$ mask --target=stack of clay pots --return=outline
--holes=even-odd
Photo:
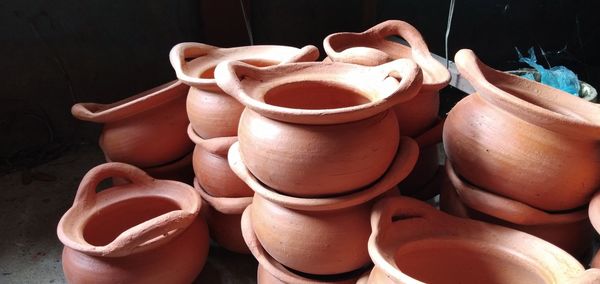
[[[447,155],[446,171],[448,179],[443,190],[441,205],[442,209],[459,216],[474,218],[515,228],[550,241],[580,259],[590,253],[592,236],[586,208],[593,194],[600,186],[600,109],[595,105],[545,85],[492,69],[479,61],[471,50],[461,50],[456,55],[455,60],[461,75],[469,81],[476,91],[459,102],[449,113],[444,129],[444,145]]]
[[[240,220],[243,210],[251,203],[254,192],[230,170],[227,159],[227,152],[232,144],[237,141],[238,123],[244,106],[232,97],[223,92],[214,80],[214,70],[218,63],[227,60],[240,60],[256,66],[265,66],[289,62],[313,60],[319,55],[315,47],[310,46],[300,49],[283,46],[254,46],[231,48],[221,48],[199,43],[182,43],[173,47],[170,53],[170,61],[179,79],[190,87],[186,103],[187,114],[190,122],[186,132],[196,145],[193,154],[193,165],[195,176],[194,185],[206,203],[204,215],[209,225],[212,239],[225,248],[234,252],[245,253],[249,252],[242,238],[240,227]]]
[[[394,107],[401,134],[414,138],[420,146],[420,154],[418,162],[410,176],[398,186],[403,195],[413,196],[423,200],[430,199],[439,193],[443,172],[440,168],[437,144],[441,141],[443,122],[438,116],[440,102],[438,92],[450,82],[450,72],[440,63],[432,57],[422,36],[414,27],[405,22],[397,20],[390,20],[381,23],[362,33],[352,33],[346,32],[333,34],[326,37],[323,43],[329,60],[336,62],[345,62],[369,66],[377,65],[401,58],[409,58],[415,61],[422,70],[423,74],[423,85],[418,94],[410,100]],[[389,36],[397,36],[405,39],[410,47],[390,40]]]
[[[255,193],[251,204],[245,211],[243,233],[248,246],[260,263],[258,278],[259,283],[267,283],[274,279],[284,283],[291,280],[316,281],[327,279],[344,282],[354,277],[371,263],[367,250],[367,240],[370,233],[369,218],[372,200],[391,189],[409,174],[417,160],[418,146],[409,137],[400,137],[396,116],[390,107],[415,97],[421,85],[422,77],[419,67],[411,60],[401,59],[377,66],[369,67],[343,63],[292,63],[260,68],[238,61],[229,61],[219,64],[215,71],[216,84],[245,106],[239,122],[238,141],[230,147],[228,157],[231,168]]]
[[[72,115],[79,119],[103,124],[103,129],[99,140],[99,144],[104,153],[107,162],[121,162],[130,164],[141,168],[155,178],[175,180],[191,183],[193,175],[191,164],[193,144],[188,138],[185,133],[188,121],[185,111],[185,101],[188,87],[178,81],[173,81],[111,104],[88,103],[77,103],[71,109]],[[114,178],[115,183],[126,183],[122,179]]]

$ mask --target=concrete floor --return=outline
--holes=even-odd
[[[66,283],[62,271],[61,257],[62,245],[56,236],[56,226],[61,216],[71,205],[80,180],[89,169],[103,162],[101,150],[97,146],[89,145],[82,145],[71,150],[60,158],[49,163],[32,169],[30,173],[16,172],[0,177],[0,225],[0,283]],[[203,271],[196,280],[197,283],[255,283],[257,263],[252,256],[231,253],[211,244],[210,256]]]

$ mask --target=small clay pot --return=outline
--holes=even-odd
[[[473,219],[504,226],[528,233],[543,239],[559,247],[579,259],[583,259],[591,254],[592,242],[592,229],[587,215],[588,209],[584,207],[561,213],[549,213],[530,206],[480,189],[462,180],[455,172],[450,162],[446,162],[445,170],[446,176],[440,199],[440,208],[444,211],[459,217]]]
[[[57,228],[57,235],[65,246],[62,262],[66,280],[71,283],[191,283],[203,268],[208,252],[208,229],[203,219],[197,217],[201,204],[200,195],[190,186],[179,182],[154,179],[136,167],[121,163],[107,163],[94,168],[85,175],[77,192],[73,206],[62,217]],[[115,176],[127,179],[132,183],[111,187],[96,194],[96,187],[102,180]]]
[[[167,164],[153,167],[146,168],[142,168],[142,170],[154,178],[158,179],[179,181],[191,185],[193,184],[194,174],[192,166],[192,160],[193,156],[191,152],[183,157],[177,160]],[[120,185],[130,183],[127,180],[119,177],[113,177],[112,180],[114,185]],[[105,160],[109,163],[113,162],[109,158],[105,156]]]
[[[417,66],[411,60],[399,60],[375,67],[369,67],[340,63],[297,63],[260,68],[237,62],[225,62],[216,67],[216,83],[247,107],[241,116],[238,137],[244,165],[264,184],[287,195],[302,197],[323,197],[348,193],[371,184],[382,175],[389,166],[397,149],[399,136],[394,113],[387,110],[392,106],[413,97],[420,87],[421,74]]]
[[[216,85],[214,77],[214,70],[218,63],[228,60],[242,61],[259,67],[293,62],[312,61],[316,60],[319,56],[317,47],[307,46],[301,49],[286,46],[268,45],[261,45],[227,48],[222,48],[199,43],[186,42],[175,45],[170,52],[170,61],[179,79],[191,87],[187,99],[186,107],[190,122],[195,132],[205,139],[218,137],[237,136],[238,121],[244,106],[225,93]]]
[[[196,145],[193,156],[193,166],[195,175],[198,182],[206,192],[212,196],[219,197],[248,197],[254,194],[252,190],[231,171],[227,159],[227,152],[232,144],[237,141],[237,137],[219,137],[208,139],[204,139],[195,133],[190,124],[187,131],[190,138]]]
[[[575,258],[552,244],[534,236],[508,228],[462,218],[453,217],[437,210],[422,201],[406,197],[384,198],[375,205],[371,216],[372,234],[369,239],[369,253],[375,265],[370,275],[368,283],[536,283],[597,283],[600,279],[600,270],[594,269],[586,270]]]
[[[189,123],[184,111],[186,97],[189,87],[178,81],[173,81],[112,104],[84,103],[75,104],[71,109],[72,115],[77,119],[105,124],[98,142],[106,157],[113,161],[128,163],[144,168],[160,166],[179,159],[192,151],[193,145],[184,131]]]
[[[323,44],[329,59],[335,62],[342,62],[373,66],[401,58],[412,58],[423,71],[423,85],[418,95],[408,101],[394,107],[399,124],[401,133],[406,136],[415,137],[433,126],[437,120],[439,108],[439,90],[447,86],[450,80],[450,73],[444,66],[432,57],[422,36],[413,26],[405,22],[397,20],[387,20],[361,33],[344,32],[331,34],[324,39]],[[406,39],[410,46],[405,45],[389,40],[389,36],[398,36]]]
[[[278,262],[291,269],[311,274],[322,275],[340,274],[359,269],[370,262],[366,247],[366,242],[370,233],[369,226],[369,216],[373,199],[386,192],[409,174],[417,160],[418,146],[411,139],[402,137],[400,150],[386,174],[371,185],[353,193],[326,198],[302,198],[283,195],[268,188],[258,181],[242,163],[238,142],[231,146],[229,153],[229,162],[234,172],[255,191],[251,213],[253,229],[265,250]]]
[[[252,197],[215,197],[211,195],[199,184],[197,178],[194,181],[194,187],[200,194],[203,200],[206,204],[206,211],[202,213],[207,222],[210,229],[210,235],[212,239],[225,249],[238,253],[249,254],[250,252],[243,239],[240,224],[241,216],[245,208],[252,203]]]
[[[259,263],[257,271],[257,283],[262,284],[297,284],[320,283],[345,284],[356,283],[357,279],[366,268],[361,269],[348,273],[336,275],[308,275],[304,273],[295,272],[290,270],[278,262],[266,252],[257,238],[252,225],[251,208],[247,208],[243,213],[241,223],[244,240],[252,253]]]
[[[402,195],[414,197],[423,200],[428,200],[439,194],[441,185],[440,177],[443,176],[440,172],[440,159],[437,145],[441,142],[444,120],[439,119],[436,125],[418,136],[415,140],[419,145],[420,149],[420,153],[418,161],[410,175],[398,185]]]
[[[526,79],[495,70],[480,62],[471,50],[460,50],[454,58],[462,77],[467,79],[477,92],[461,100],[450,112],[446,120],[443,136],[445,151],[455,170],[466,180],[483,189],[546,211],[562,211],[585,206],[600,184],[600,107],[548,86]]]
[[[597,192],[593,197],[589,205],[588,210],[589,219],[594,228],[597,233],[600,233],[600,192]],[[590,266],[594,268],[600,268],[600,251],[597,251],[591,262]]]

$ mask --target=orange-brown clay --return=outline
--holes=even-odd
[[[440,208],[447,213],[460,217],[473,219],[508,227],[531,234],[554,244],[579,259],[583,259],[591,254],[592,242],[592,229],[587,215],[588,209],[585,207],[565,212],[546,212],[516,201],[484,191],[466,182],[457,175],[450,162],[447,162],[444,172],[446,173],[440,198]]]
[[[380,284],[391,283],[526,283],[597,283],[600,279],[600,270],[592,269],[585,271],[583,266],[573,257],[559,248],[537,237],[511,229],[477,221],[449,216],[418,200],[405,197],[385,198],[375,205],[371,216],[372,234],[369,240],[369,253],[375,265],[367,282]]]
[[[213,240],[226,249],[238,253],[249,254],[250,252],[243,239],[240,224],[241,216],[245,208],[252,203],[252,196],[248,197],[216,197],[211,195],[200,185],[197,179],[194,182],[194,187],[200,194],[207,207],[203,214],[207,222],[210,229],[210,235]]]
[[[461,50],[454,57],[461,75],[468,80],[478,92],[461,100],[450,112],[445,124],[443,136],[445,150],[457,173],[473,184],[483,189],[547,211],[569,210],[586,205],[600,184],[600,107],[543,84],[495,70],[480,62],[471,50]]]
[[[96,167],[89,171],[83,179],[77,192],[73,205],[62,217],[57,228],[57,236],[65,246],[63,253],[63,268],[67,281],[71,283],[190,283],[202,269],[208,253],[208,230],[203,218],[197,218],[201,205],[200,196],[191,186],[173,181],[155,180],[136,167],[121,163],[107,163]],[[101,181],[111,177],[120,177],[128,180],[132,183],[112,187],[96,194],[96,187]]]
[[[218,63],[227,60],[235,60],[242,61],[255,66],[266,66],[292,62],[312,61],[318,58],[318,49],[313,46],[306,46],[301,49],[286,46],[266,45],[261,45],[227,48],[222,48],[200,43],[185,42],[175,45],[170,52],[170,61],[179,79],[191,87],[187,99],[186,107],[190,122],[195,132],[204,139],[237,135],[238,122],[244,106],[222,91],[215,83],[214,70]]]
[[[396,105],[394,109],[403,135],[415,137],[434,125],[438,116],[439,106],[439,98],[438,91],[447,85],[450,80],[450,73],[444,66],[432,57],[422,36],[414,27],[405,22],[397,20],[387,20],[361,33],[353,33],[345,32],[332,34],[326,37],[323,42],[324,48],[329,58],[335,62],[345,62],[373,66],[401,58],[412,58],[423,71],[423,85],[419,94],[412,99],[404,103]],[[399,36],[405,39],[411,46],[406,46],[388,39],[391,36]]]
[[[418,147],[410,138],[402,138],[400,150],[386,174],[370,186],[350,194],[324,198],[302,198],[283,195],[268,188],[258,181],[243,164],[240,155],[240,150],[236,142],[229,150],[229,162],[234,172],[256,192],[250,212],[254,231],[264,248],[276,261],[289,268],[306,273],[321,275],[339,274],[359,269],[370,262],[366,249],[366,241],[370,233],[368,220],[373,199],[386,192],[401,180],[406,177],[416,162]]]
[[[98,143],[106,155],[111,161],[128,163],[144,168],[160,166],[174,161],[183,157],[192,151],[193,145],[184,131],[189,123],[185,111],[185,100],[189,87],[178,81],[172,81],[129,98],[110,104],[86,103],[79,103],[74,105],[70,111],[77,119],[105,124]]]
[[[399,136],[394,113],[387,110],[392,106],[413,97],[420,87],[421,74],[417,66],[410,60],[403,59],[374,67],[367,67],[342,63],[298,63],[260,68],[237,62],[225,62],[216,67],[216,82],[228,93],[248,107],[242,114],[238,136],[242,158],[249,171],[266,185],[285,194],[301,197],[321,197],[347,193],[369,185],[381,176],[389,166],[397,149]]]
[[[158,179],[179,181],[191,185],[193,184],[194,174],[192,163],[193,156],[191,152],[182,158],[176,160],[172,162],[162,165],[146,168],[140,168],[154,178]],[[114,184],[118,185],[130,183],[126,179],[116,177],[112,178]],[[105,160],[109,163],[113,162],[109,158],[105,156]]]
[[[589,205],[588,210],[588,215],[590,221],[597,233],[600,233],[600,192],[597,192],[593,197]],[[590,266],[594,268],[600,268],[600,251],[597,251],[591,262]]]

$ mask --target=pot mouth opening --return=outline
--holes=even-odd
[[[246,59],[242,60],[237,60],[251,65],[255,67],[266,67],[279,64],[280,62],[274,60],[260,59]],[[214,79],[214,72],[216,68],[216,64],[206,69],[200,73],[199,78],[204,79]]]
[[[270,89],[264,94],[263,99],[265,103],[273,106],[296,109],[313,110],[327,110],[352,107],[366,104],[372,102],[372,99],[367,95],[355,89],[330,82],[324,81],[298,81],[283,84]]]
[[[151,219],[169,212],[182,209],[176,203],[166,198],[152,196],[154,197],[133,198],[112,204],[101,209],[88,219],[84,226],[83,233],[83,237],[86,242],[94,246],[104,246],[109,244],[125,231],[135,226]]]
[[[500,248],[498,244],[494,244],[470,240],[451,240],[429,239],[411,242],[397,250],[394,259],[396,265],[401,272],[413,278],[426,283],[486,283],[490,284],[513,283],[526,283],[530,284],[541,283],[553,283],[552,273],[533,260],[529,259],[519,252],[514,252],[509,248]]]

